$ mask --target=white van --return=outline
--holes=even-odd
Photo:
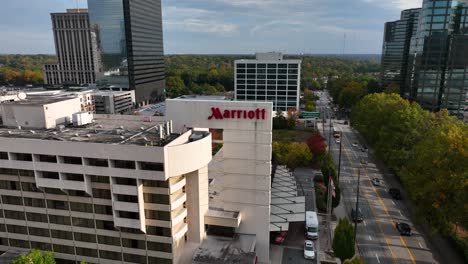
[[[319,227],[317,213],[313,211],[306,211],[306,235],[308,239],[318,239]]]

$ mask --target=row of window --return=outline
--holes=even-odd
[[[163,171],[165,166],[161,163],[147,162],[138,161],[138,162],[126,160],[113,160],[90,158],[84,158],[84,165],[102,167],[109,167],[109,160],[112,168],[136,169],[137,162],[139,169],[143,170],[158,171]],[[36,158],[36,161],[42,162],[57,163],[57,161],[64,164],[83,165],[83,160],[81,157],[65,156],[46,155],[40,154],[35,154]],[[33,161],[33,155],[29,153],[16,153],[10,152],[10,160],[27,161]],[[9,156],[7,152],[0,152],[0,159],[8,160]]]
[[[254,80],[258,79],[263,80],[269,79],[267,80],[287,80],[285,79],[296,80],[297,82],[298,76],[296,75],[272,75],[270,74],[266,75],[244,74],[237,74],[236,77],[238,80],[243,79],[250,79]]]
[[[288,84],[291,85],[297,85],[298,83],[299,82],[295,79],[291,80],[291,79],[286,81],[284,80],[266,80],[244,79],[238,79],[236,83],[239,85],[246,84],[253,85],[257,84],[258,85],[266,85],[264,84],[273,85],[277,85],[275,84],[284,85]]]
[[[298,74],[298,70],[296,69],[267,69],[269,70],[263,69],[236,69],[236,73],[239,74],[246,74],[244,73],[253,74],[267,74],[265,73],[272,74]]]
[[[0,238],[0,245],[10,246],[13,247],[30,249],[30,248],[43,250],[47,250],[59,253],[82,256],[105,259],[135,263],[162,264],[172,264],[172,260],[163,258],[152,257],[148,257],[140,255],[117,252],[102,250],[91,249],[87,248],[75,247],[64,245],[54,244],[39,242],[14,239]],[[55,259],[60,263],[76,263],[73,261],[68,261],[59,259]],[[150,249],[149,243],[154,243],[152,242],[148,242],[148,250],[152,250],[154,249]],[[163,251],[161,250],[155,250],[156,251]]]
[[[289,68],[290,69],[298,69],[298,64],[296,63],[289,64],[283,63],[267,63],[269,64],[259,63],[260,64],[251,63],[247,64],[237,63],[236,66],[240,69],[245,68],[252,69],[256,68],[261,69],[269,68],[268,69],[276,68],[283,69]]]

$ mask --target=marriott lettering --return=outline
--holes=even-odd
[[[252,119],[261,120],[265,120],[266,118],[266,109],[260,109],[258,108],[254,110],[240,110],[236,109],[228,110],[221,110],[220,108],[216,107],[212,107],[211,110],[211,114],[208,118],[209,120],[214,119],[247,119],[254,120]]]

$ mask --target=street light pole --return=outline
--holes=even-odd
[[[340,181],[340,177],[341,165],[342,149],[342,140],[343,140],[342,136],[342,132],[340,132],[340,141],[339,156],[338,172],[338,176],[337,179],[339,184]]]
[[[357,187],[356,204],[355,215],[353,216],[352,214],[352,219],[354,222],[354,244],[356,244],[357,228],[357,221],[356,221],[358,217],[359,213],[359,201],[360,183],[360,164],[358,167],[358,178]]]

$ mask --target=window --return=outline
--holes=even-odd
[[[122,257],[122,253],[120,252],[116,252],[101,250],[99,250],[99,254],[100,258],[115,260],[121,261]]]
[[[11,154],[13,160],[24,161],[32,161],[32,155],[28,153],[11,153]]]
[[[130,239],[122,238],[122,246],[124,247],[138,249],[146,249],[145,241],[143,240]]]
[[[71,232],[59,230],[51,230],[51,236],[54,238],[68,240],[73,240],[73,237]]]
[[[125,262],[136,263],[146,264],[147,262],[146,254],[145,256],[140,255],[130,254],[125,253],[123,254],[124,260]]]
[[[171,259],[167,259],[155,257],[148,257],[148,263],[151,264],[172,264],[172,260]]]
[[[22,201],[21,197],[13,196],[1,195],[3,203],[7,204],[18,205],[23,205],[23,201]]]
[[[50,210],[51,209],[68,210],[69,209],[68,204],[67,202],[56,200],[47,200],[47,206]]]
[[[25,226],[9,225],[7,225],[8,232],[10,233],[27,234],[28,234],[27,229]]]
[[[115,177],[117,178],[113,178],[115,179],[115,183],[119,185],[123,185],[136,186],[136,179],[127,178],[123,178]]]
[[[57,163],[57,157],[54,155],[38,155],[38,159],[41,163],[42,162]]]
[[[109,230],[114,230],[115,228],[113,222],[109,221],[97,220],[95,221],[96,223],[96,228],[100,229]]]
[[[143,185],[146,187],[155,187],[164,188],[168,188],[168,182],[166,181],[159,181],[147,180],[143,180]]]
[[[72,217],[72,222],[73,226],[83,227],[88,228],[94,228],[94,221],[92,219],[88,219],[82,218]]]
[[[109,183],[109,177],[105,176],[103,176],[91,175],[91,182],[102,183]]]
[[[171,231],[171,229],[162,227],[148,226],[146,226],[147,234],[150,235],[162,236],[166,237],[170,237],[172,236]]]
[[[28,241],[21,240],[17,239],[11,239],[10,237],[9,242],[11,247],[28,248],[29,250],[30,246],[30,245]]]
[[[158,171],[164,171],[164,164],[160,163],[146,162],[139,162],[140,164],[140,168],[141,170]]]
[[[158,194],[148,193],[144,193],[144,201],[147,203],[165,204],[169,204],[169,196],[167,195]]]
[[[138,220],[139,218],[139,213],[135,212],[119,211],[117,211],[119,217],[122,218],[133,219]]]
[[[53,251],[56,252],[68,254],[74,255],[75,254],[74,249],[72,246],[68,246],[62,245],[53,244]]]
[[[81,174],[65,173],[62,175],[64,176],[65,180],[74,181],[84,182],[84,176]]]
[[[138,197],[133,195],[127,195],[117,194],[116,197],[117,197],[117,201],[124,202],[134,203],[138,203]]]
[[[165,252],[171,253],[172,251],[172,245],[170,244],[154,242],[149,242],[148,240],[147,244],[148,250],[156,251]]]
[[[28,192],[39,192],[38,188],[36,187],[35,183],[29,182],[22,182],[21,185],[23,191]]]
[[[14,211],[8,210],[4,210],[4,214],[5,218],[20,220],[25,220],[25,216],[24,212]]]
[[[57,172],[51,172],[43,171],[42,173],[41,171],[42,177],[42,178],[51,179],[57,179],[58,181],[59,177],[59,173]]]
[[[67,164],[82,165],[82,158],[80,157],[64,156],[61,157],[61,158],[63,162],[63,163]]]
[[[24,201],[24,205],[26,206],[42,208],[45,208],[45,203],[43,199],[31,198],[24,197],[23,199]]]
[[[107,199],[111,199],[111,194],[110,190],[104,189],[98,189],[94,188],[93,187],[92,192],[94,198]]]
[[[79,241],[92,243],[96,243],[96,235],[92,234],[80,233],[75,232],[74,235],[75,240]]]
[[[134,161],[122,160],[112,160],[113,164],[115,168],[130,169],[135,169],[135,163]]]
[[[0,159],[4,160],[8,160],[9,158],[8,157],[8,153],[6,152],[0,152]]]
[[[82,256],[92,257],[96,258],[98,257],[98,253],[96,249],[92,249],[86,248],[76,247],[76,254]]]
[[[71,224],[70,217],[66,216],[53,215],[49,215],[49,219],[50,223],[62,225],[69,225]]]
[[[47,217],[47,215],[38,213],[33,213],[27,212],[26,215],[28,221],[37,222],[41,222],[46,223],[48,222]]]
[[[13,181],[8,181],[0,180],[0,189],[11,190],[19,190],[19,182]]]
[[[70,207],[72,211],[85,212],[89,213],[93,213],[93,208],[91,204],[82,203],[74,202],[70,202]]]
[[[95,204],[94,207],[94,211],[96,214],[100,214],[111,215],[113,214],[111,206],[101,205]]]
[[[34,236],[49,237],[50,237],[50,234],[48,229],[38,228],[32,227],[28,227],[29,231],[29,234]]]
[[[31,248],[42,250],[50,251],[52,250],[51,245],[52,244],[47,243],[31,241]]]
[[[102,167],[108,167],[108,160],[106,159],[87,158],[85,160],[87,161],[87,165],[91,166]]]

